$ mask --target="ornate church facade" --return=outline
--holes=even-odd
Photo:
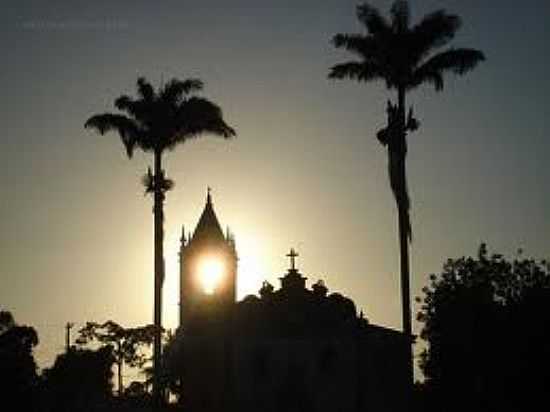
[[[407,372],[408,340],[399,332],[371,324],[357,310],[352,300],[338,293],[331,293],[321,280],[308,287],[306,278],[297,269],[295,260],[298,255],[292,249],[289,255],[291,268],[280,278],[281,286],[277,290],[265,281],[257,296],[251,294],[240,301],[236,300],[238,261],[235,240],[230,232],[224,233],[214,211],[212,199],[209,191],[204,210],[191,237],[182,232],[180,255],[180,328],[177,335],[179,365],[182,382],[182,404],[190,412],[265,411],[357,412],[361,411],[394,412],[406,410],[410,389]],[[216,286],[209,288],[209,276]]]

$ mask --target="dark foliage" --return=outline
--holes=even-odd
[[[181,395],[183,391],[182,376],[184,365],[182,361],[183,346],[185,341],[181,333],[173,333],[170,329],[165,335],[163,350],[161,380],[162,378],[163,385],[171,395],[175,396],[178,403],[181,399]]]
[[[463,74],[472,69],[485,57],[479,50],[458,48],[449,48],[442,52],[434,54],[435,51],[447,45],[454,37],[461,25],[460,18],[443,10],[438,10],[427,15],[416,25],[410,26],[410,13],[407,1],[396,0],[392,6],[390,21],[383,17],[377,9],[367,3],[357,6],[357,17],[366,29],[367,34],[338,34],[333,37],[334,47],[346,49],[359,59],[333,66],[328,77],[338,79],[349,78],[361,81],[383,80],[390,89],[412,89],[424,83],[432,83],[437,91],[443,88],[443,75],[447,72]]]
[[[66,353],[58,356],[53,366],[43,372],[44,383],[43,408],[44,412],[69,412],[78,411],[83,412],[102,411],[109,407],[112,393],[112,366],[115,360],[112,346],[107,346],[95,351],[84,349],[73,349]]]
[[[142,368],[150,358],[144,353],[143,349],[153,343],[155,328],[153,325],[131,328],[125,328],[113,321],[109,320],[101,324],[94,322],[87,322],[85,326],[80,329],[77,344],[81,345],[86,345],[93,342],[98,342],[105,346],[111,346],[113,349],[113,354],[118,371],[118,387],[119,395],[122,395],[124,390],[122,369],[124,364],[136,368]]]
[[[6,405],[13,405],[17,410],[26,411],[36,410],[37,405],[36,400],[38,393],[38,382],[37,367],[33,355],[33,349],[38,343],[38,336],[33,327],[17,325],[11,313],[6,311],[0,311],[0,403]]]
[[[466,257],[447,261],[440,275],[430,276],[430,285],[423,289],[423,299],[416,299],[423,303],[417,319],[424,324],[421,336],[428,344],[428,348],[422,353],[420,365],[426,377],[425,393],[435,409],[481,411],[510,411],[529,410],[531,406],[545,401],[550,375],[550,265],[521,257],[509,262],[500,255],[489,255],[486,246],[481,245],[477,258]]]
[[[386,19],[377,9],[367,2],[357,6],[357,17],[366,30],[366,34],[336,34],[333,38],[333,45],[337,48],[342,48],[354,55],[355,59],[332,67],[328,78],[337,79],[351,79],[363,82],[383,80],[388,88],[397,90],[399,100],[388,113],[388,126],[377,133],[378,141],[389,149],[389,174],[391,187],[399,207],[403,222],[402,229],[410,240],[412,232],[409,216],[410,204],[405,175],[406,133],[417,129],[419,122],[412,117],[412,108],[407,121],[405,117],[405,93],[424,84],[432,84],[437,91],[443,90],[445,73],[452,73],[462,75],[476,67],[485,58],[482,52],[473,49],[451,48],[437,52],[441,48],[447,45],[454,37],[461,25],[460,17],[440,10],[427,14],[417,25],[411,26],[409,5],[407,1],[396,0],[390,10],[390,20]]]
[[[172,79],[157,91],[153,87],[145,78],[141,77],[137,80],[138,99],[123,95],[115,99],[115,107],[128,115],[120,114],[106,113],[93,116],[86,121],[85,127],[94,129],[102,134],[115,130],[119,135],[130,158],[137,147],[146,152],[162,152],[174,149],[176,145],[197,137],[204,133],[209,133],[227,138],[234,136],[236,132],[223,121],[221,109],[215,104],[204,98],[195,95],[203,89],[203,83],[197,79],[188,79],[184,80]]]

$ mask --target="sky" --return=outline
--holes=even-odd
[[[117,135],[98,136],[82,127],[90,115],[114,110],[113,100],[121,94],[133,94],[138,75],[158,85],[172,78],[198,77],[206,83],[203,95],[221,105],[226,121],[237,130],[237,138],[228,142],[208,136],[184,144],[165,156],[165,171],[177,183],[166,202],[164,326],[176,328],[178,308],[178,242],[182,224],[192,231],[204,206],[207,186],[211,186],[214,206],[221,223],[234,231],[240,259],[238,296],[256,293],[264,279],[277,286],[290,263],[285,256],[292,246],[298,250],[297,268],[312,282],[323,278],[330,290],[349,295],[372,323],[399,329],[401,324],[396,206],[387,181],[387,155],[374,136],[385,123],[386,99],[396,97],[380,83],[367,84],[327,80],[328,68],[351,57],[329,44],[334,33],[362,31],[355,15],[355,1],[340,0],[246,1],[40,1],[3,1],[0,17],[0,44],[2,49],[0,183],[4,188],[0,204],[0,308],[12,311],[18,322],[35,326],[42,340],[36,352],[40,367],[47,367],[64,347],[64,323],[113,320],[128,326],[152,323],[153,293],[153,233],[152,198],[144,196],[140,179],[153,159],[140,153],[129,162]],[[412,0],[413,23],[426,13],[442,7],[461,16],[464,24],[452,45],[480,48],[488,60],[464,78],[448,77],[444,94],[426,87],[409,95],[422,127],[409,137],[408,173],[414,236],[411,251],[413,297],[420,295],[430,273],[439,273],[446,259],[475,254],[481,242],[488,242],[489,250],[513,257],[519,247],[534,258],[550,258],[549,182],[550,120],[547,40],[550,36],[550,3],[545,0],[474,0]],[[375,0],[371,3],[387,12],[391,1]]]

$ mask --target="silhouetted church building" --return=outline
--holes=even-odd
[[[189,412],[308,411],[314,412],[389,411],[403,411],[407,396],[407,343],[402,333],[370,324],[362,315],[358,316],[353,301],[337,293],[328,293],[327,287],[320,280],[308,290],[305,277],[295,267],[296,252],[290,250],[291,268],[280,278],[281,286],[278,290],[264,281],[259,297],[251,295],[236,303],[236,291],[238,259],[234,239],[230,232],[224,234],[214,211],[209,192],[206,205],[192,236],[182,235],[180,255],[180,329],[178,334],[183,382],[182,401]],[[215,289],[204,291],[204,276],[218,277]]]

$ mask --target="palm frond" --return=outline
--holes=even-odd
[[[407,0],[396,0],[393,4],[390,10],[393,31],[397,33],[403,33],[408,30],[410,19],[410,8]]]
[[[130,97],[126,95],[122,95],[115,100],[114,104],[117,109],[125,112],[135,119],[142,121],[147,117],[147,109],[151,105],[146,103],[143,99],[135,100]]]
[[[135,103],[135,100],[130,97],[126,95],[121,95],[115,100],[114,105],[117,109],[124,111],[126,111],[130,114],[132,114],[132,109]]]
[[[235,130],[224,122],[221,108],[207,99],[194,96],[181,103],[177,115],[177,124],[181,125],[169,143],[168,147],[171,148],[177,143],[182,142],[190,138],[194,138],[204,133],[210,133],[227,139],[236,136]]]
[[[221,110],[218,106],[207,100],[195,96],[189,97],[190,94],[203,88],[203,83],[198,79],[189,79],[182,81],[173,79],[158,90],[154,90],[152,86],[143,78],[138,78],[138,96],[135,98],[123,95],[115,100],[115,106],[129,115],[107,113],[93,116],[85,123],[85,127],[94,129],[102,134],[112,131],[117,131],[130,158],[136,146],[146,152],[169,149],[173,149],[177,144],[204,133],[210,133],[227,138],[235,136],[236,131],[224,122]],[[168,180],[164,190],[168,190],[174,185]]]
[[[331,79],[352,79],[360,81],[367,81],[384,78],[384,75],[380,67],[375,63],[370,64],[367,62],[348,61],[348,62],[336,65],[331,68],[328,77]]]
[[[344,49],[362,57],[369,58],[374,58],[379,55],[381,44],[380,40],[371,35],[351,34],[336,34],[331,41],[336,48],[344,48]]]
[[[413,38],[413,43],[419,60],[432,50],[442,47],[452,40],[461,26],[461,20],[459,16],[447,14],[445,10],[438,10],[427,15],[416,25],[410,30]]]
[[[183,81],[177,79],[173,79],[168,82],[162,89],[160,93],[160,99],[164,102],[169,104],[173,103],[178,105],[184,95],[194,92],[199,91],[203,89],[203,82],[199,79],[191,79],[187,79]]]
[[[122,95],[117,98],[114,103],[116,108],[129,114],[131,118],[135,119],[136,122],[142,125],[151,125],[153,119],[159,110],[156,110],[159,105],[158,100],[150,102],[142,98],[134,99],[126,95]]]
[[[432,57],[417,69],[413,75],[410,83],[409,88],[413,88],[425,82],[432,83],[437,91],[441,91],[444,87],[443,76],[444,72],[451,72],[460,75],[462,75],[476,67],[480,62],[485,60],[485,56],[481,51],[473,49],[450,49]]]
[[[378,9],[374,7],[367,3],[362,4],[358,5],[356,10],[358,19],[362,22],[367,29],[370,34],[377,35],[384,34],[390,32],[391,27],[387,20],[380,13]]]
[[[117,131],[125,147],[128,157],[131,158],[135,147],[139,140],[140,135],[140,131],[135,121],[123,115],[108,113],[103,113],[105,114],[94,115],[87,120],[84,127],[96,130],[102,135],[110,131]]]
[[[158,181],[161,192],[164,193],[173,189],[176,183],[171,179],[165,177],[164,172],[161,172],[161,175],[156,179],[152,172],[150,167],[148,167],[147,174],[143,175],[141,180],[143,185],[145,188],[145,195],[147,195],[155,192],[156,185]]]
[[[153,174],[150,167],[149,166],[147,172],[144,176],[143,174],[141,181],[143,185],[145,188],[145,195],[150,194],[154,192],[154,179]]]
[[[154,101],[156,97],[156,94],[154,89],[152,85],[143,77],[139,77],[137,81],[138,94],[143,100],[150,103]]]

